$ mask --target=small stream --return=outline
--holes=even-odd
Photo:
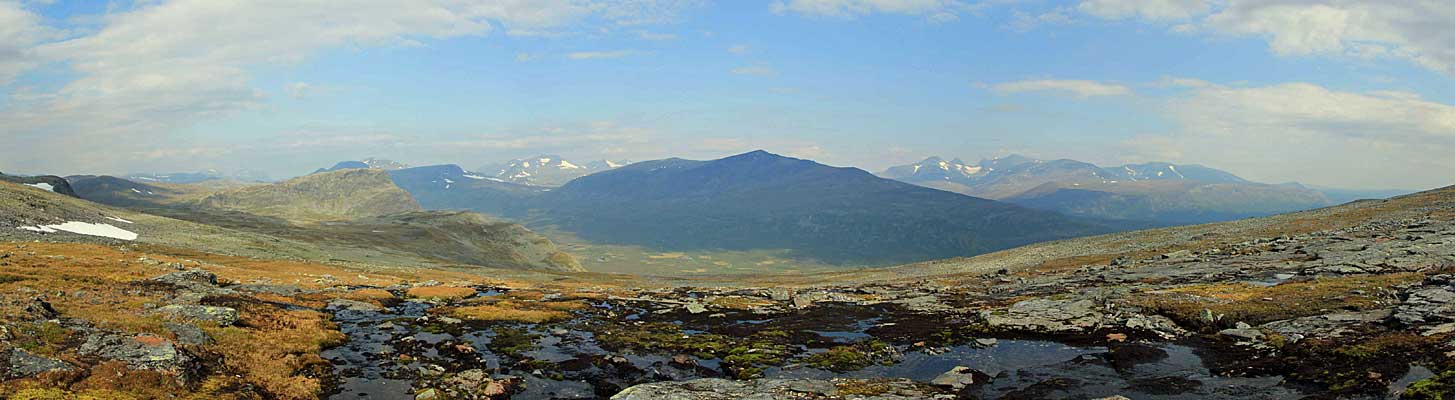
[[[539,348],[522,353],[526,358],[551,363],[548,371],[515,365],[488,350],[499,334],[496,326],[470,328],[453,333],[430,328],[429,303],[407,301],[394,304],[383,311],[334,310],[335,320],[350,339],[346,345],[327,350],[323,356],[333,362],[343,378],[331,399],[414,399],[415,383],[448,370],[483,369],[494,377],[513,376],[524,378],[524,388],[511,399],[581,399],[604,398],[627,386],[648,382],[722,376],[718,359],[694,359],[697,367],[681,367],[671,362],[674,355],[643,352],[612,353],[600,347],[591,332],[567,328],[590,322],[583,317],[569,323],[545,325],[503,324],[531,335]],[[1115,347],[1073,346],[1050,341],[1001,339],[990,345],[960,345],[929,352],[898,346],[904,357],[892,365],[877,365],[841,374],[793,363],[765,369],[766,378],[906,378],[926,382],[957,366],[968,366],[993,377],[992,382],[977,389],[982,398],[1095,398],[1120,394],[1137,399],[1298,399],[1307,395],[1285,385],[1280,377],[1229,377],[1212,375],[1192,347],[1168,343],[1119,345]],[[878,319],[864,319],[852,324],[831,326],[815,331],[827,343],[848,343],[873,338],[868,332]],[[778,324],[777,317],[754,320],[739,319],[736,326]],[[698,334],[714,328],[683,325],[686,334]],[[466,354],[447,351],[463,343],[478,351]],[[799,347],[805,354],[823,350]],[[601,304],[614,308],[630,307],[622,304]],[[636,313],[642,319],[651,313]]]

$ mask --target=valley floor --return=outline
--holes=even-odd
[[[1,396],[12,399],[251,398],[498,399],[614,398],[621,399],[720,399],[1103,398],[1166,399],[1221,398],[1449,398],[1455,391],[1455,212],[1447,193],[1253,222],[1084,239],[929,265],[839,274],[652,279],[598,274],[481,275],[481,270],[385,269],[209,254],[151,244],[0,242]],[[1172,238],[1162,246],[1152,236]]]

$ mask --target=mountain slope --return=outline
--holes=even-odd
[[[468,209],[498,215],[517,207],[525,200],[549,190],[538,186],[517,184],[467,171],[456,165],[447,165],[425,166],[389,171],[389,176],[396,185],[408,192],[426,209]]]
[[[792,249],[796,255],[843,264],[879,264],[981,253],[1039,241],[1108,232],[1116,228],[1094,222],[921,187],[877,177],[858,169],[829,167],[816,163],[758,151],[713,161],[665,160],[644,162],[579,178],[556,190],[546,192],[509,211],[535,225],[555,226],[596,242],[642,245],[662,249]]]
[[[343,220],[420,210],[420,206],[408,193],[394,185],[385,171],[376,169],[348,169],[339,171],[320,173],[297,178],[276,184],[248,187],[216,193],[202,199],[197,203],[202,207],[223,210],[239,211],[256,215],[277,217],[295,221],[312,221]]]
[[[329,168],[320,168],[312,173],[330,172],[349,169],[371,169],[394,170],[408,168],[408,165],[394,161],[385,159],[379,159],[370,157],[362,160],[356,160],[342,161]]]
[[[915,164],[890,168],[881,175],[923,186],[975,196],[1005,201],[1028,207],[1093,218],[1147,221],[1165,224],[1178,224],[1212,222],[1310,209],[1335,204],[1321,193],[1296,185],[1272,185],[1250,182],[1228,172],[1197,165],[1184,165],[1156,162],[1106,168],[1074,160],[1039,160],[1017,155],[985,160],[971,167],[957,160],[948,163],[935,156]]]
[[[541,186],[559,186],[579,177],[620,167],[623,163],[607,160],[601,160],[588,163],[575,163],[556,155],[542,155],[532,158],[512,160],[503,164],[482,166],[479,170],[494,179],[517,184]]]
[[[7,182],[29,186],[30,187],[74,197],[77,195],[73,188],[67,180],[61,177],[48,175],[38,176],[17,176],[0,173],[0,182]]]

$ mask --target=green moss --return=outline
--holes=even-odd
[[[1401,399],[1410,400],[1455,400],[1455,370],[1443,372],[1434,377],[1415,382],[1408,387],[1401,395]]]
[[[533,334],[524,329],[508,327],[496,327],[493,331],[495,335],[491,338],[490,344],[487,344],[487,348],[498,355],[508,356],[514,358],[523,358],[523,353],[537,349],[536,340],[539,339],[540,335]]]
[[[51,355],[62,349],[70,337],[72,332],[53,322],[43,322],[41,323],[26,323],[18,325],[16,331],[17,337],[13,342],[20,348],[42,355]]]
[[[851,346],[841,346],[830,349],[825,352],[812,355],[806,361],[807,364],[816,368],[837,372],[847,372],[859,370],[872,364],[870,357],[866,353],[855,347]]]
[[[762,366],[781,365],[790,354],[786,345],[789,335],[782,331],[764,331],[745,337],[740,337],[712,334],[686,335],[680,326],[668,323],[650,323],[634,326],[627,326],[607,331],[601,331],[596,338],[607,348],[627,348],[689,354],[706,359],[721,359],[724,371],[741,380],[762,376]]]
[[[812,355],[805,360],[807,364],[816,368],[837,372],[847,372],[856,371],[875,364],[891,365],[894,361],[892,355],[896,353],[896,349],[890,344],[877,340],[871,340],[850,345],[832,348],[825,352]]]

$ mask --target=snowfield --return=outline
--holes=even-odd
[[[20,229],[43,233],[54,233],[58,231],[62,231],[85,235],[105,237],[123,240],[135,240],[138,236],[137,234],[108,224],[91,223],[72,221],[61,224],[55,225],[29,226],[22,226],[17,228]]]

